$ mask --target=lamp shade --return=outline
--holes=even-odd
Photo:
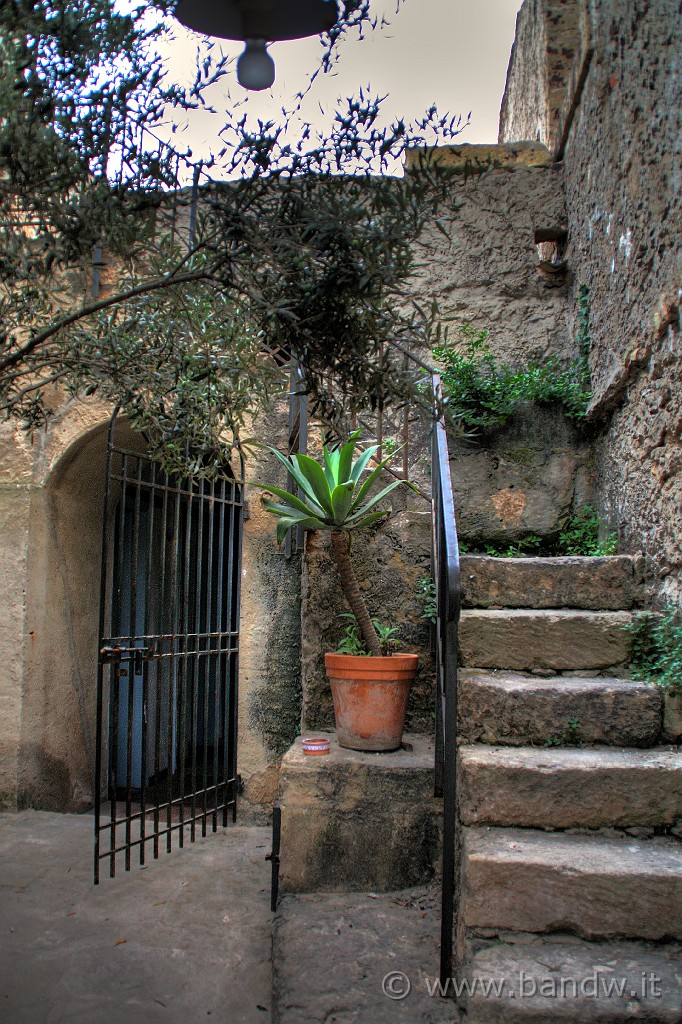
[[[207,35],[236,40],[259,39],[271,42],[301,38],[322,33],[331,29],[337,20],[338,14],[336,0],[178,0],[175,10],[175,17],[188,28]]]

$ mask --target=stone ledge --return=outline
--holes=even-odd
[[[436,163],[457,173],[475,173],[489,169],[511,171],[522,169],[545,168],[552,165],[553,159],[547,147],[540,143],[529,141],[495,144],[464,144],[452,146],[412,148],[407,151],[405,162],[405,171],[418,170],[420,161],[425,160]]]
[[[421,735],[406,735],[404,743],[412,749],[380,754],[340,749],[334,734],[314,733],[331,739],[331,754],[319,756],[304,755],[299,738],[282,759],[279,802],[282,808],[280,884],[281,892],[321,892],[388,891],[426,883],[434,877],[438,860],[442,803],[433,797],[433,741]]]

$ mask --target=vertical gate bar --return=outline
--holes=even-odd
[[[236,780],[232,785],[232,822],[237,821],[237,733],[239,722],[239,709],[237,699],[237,682],[239,667],[239,640],[240,588],[242,577],[242,505],[238,503],[238,484],[233,479],[230,484],[229,557],[228,571],[229,595],[229,619],[227,626],[229,633],[229,706],[227,719],[229,727],[228,749],[229,753],[229,772],[228,777]],[[306,434],[304,422],[305,412],[302,406],[301,411],[302,435],[305,444]]]
[[[225,679],[226,683],[224,717],[224,774],[226,779],[235,779],[236,775],[234,760],[233,718],[235,709],[233,697],[233,676],[235,639],[233,635],[234,580],[234,547],[236,518],[235,497],[235,483],[231,480],[229,495],[229,523],[227,533],[227,576],[226,597],[224,603],[226,619],[224,625],[227,636],[227,654],[225,658]],[[230,786],[229,799],[233,800],[232,820],[236,821],[236,792],[234,783]],[[223,816],[223,825],[227,825],[228,801],[228,792],[226,787]]]
[[[219,665],[213,651],[213,578],[215,555],[215,515],[216,493],[216,480],[213,476],[210,485],[210,495],[208,533],[207,571],[206,614],[206,642],[207,656],[206,677],[210,685],[211,674],[215,667],[214,680],[214,706],[215,704],[215,694],[219,687],[218,672]],[[202,824],[203,834],[206,835],[206,819],[208,811],[208,796],[205,791],[203,799],[203,820]],[[216,745],[214,737],[214,753],[213,786],[216,787],[218,782],[217,767],[215,761]],[[216,832],[216,817],[214,813],[213,817],[212,830]],[[210,701],[210,686],[208,685],[206,703]],[[214,710],[214,735],[215,733],[215,708]],[[208,731],[205,738],[206,745],[208,740]]]
[[[202,617],[203,607],[203,578],[205,574],[204,557],[205,481],[203,477],[199,480],[198,526],[196,582],[195,598],[197,681],[197,691],[201,680],[203,668],[202,705],[203,712],[202,723],[203,746],[202,751],[202,775],[203,781],[202,794],[202,837],[206,835],[205,822],[207,775],[208,770],[206,745],[207,729],[207,694],[208,660],[202,654],[204,642],[203,636],[206,630],[202,628],[205,622]]]
[[[125,870],[129,872],[131,865],[131,827],[132,799],[133,747],[133,735],[135,680],[137,661],[136,656],[131,656],[128,661],[127,716],[126,779]],[[133,525],[133,532],[131,549],[129,610],[127,646],[132,648],[135,644],[137,613],[139,551],[140,535],[140,487],[141,461],[138,455],[136,459],[136,481],[134,486]]]
[[[151,663],[146,656],[142,658],[142,740],[141,763],[140,820],[140,864],[144,866],[146,853],[146,801],[147,779],[148,709],[149,697],[149,667]],[[144,603],[143,632],[143,642],[148,656],[151,652],[151,638],[153,622],[151,609],[152,603],[151,582],[153,574],[153,533],[155,505],[153,485],[155,473],[155,463],[151,462],[151,478],[149,482],[147,501],[147,534],[146,581]],[[141,478],[142,459],[140,462],[140,472],[137,477]]]
[[[229,527],[227,533],[227,599],[225,603],[225,630],[227,634],[226,678],[225,705],[225,778],[237,779],[237,702],[235,698],[235,659],[236,655],[235,620],[235,610],[237,606],[237,598],[235,584],[235,548],[237,517],[236,492],[237,484],[231,479],[229,486]],[[232,822],[237,821],[237,781],[229,783],[229,799],[232,803]],[[225,793],[223,816],[223,825],[227,825],[227,794]]]
[[[206,603],[204,607],[204,635],[203,642],[206,648],[206,654],[204,660],[204,794],[202,800],[202,837],[206,836],[206,816],[208,809],[208,744],[209,716],[211,697],[211,671],[213,664],[213,656],[211,652],[211,600],[213,596],[213,511],[215,503],[215,477],[212,477],[209,484],[208,508],[202,510],[202,517],[208,513],[206,530],[207,536],[206,569]]]
[[[102,516],[102,544],[100,570],[99,644],[98,657],[98,679],[97,683],[95,773],[94,796],[95,830],[94,857],[94,884],[100,884],[100,832],[102,773],[103,721],[104,711],[104,686],[105,662],[101,647],[104,641],[107,601],[108,566],[110,548],[108,522],[109,518],[110,486],[114,424],[119,411],[117,406],[114,410],[108,427],[105,472],[104,502]]]
[[[192,682],[192,708],[191,729],[192,755],[191,759],[192,787],[190,807],[191,811],[191,819],[190,832],[192,843],[196,838],[196,807],[198,744],[198,702],[199,680],[198,630],[197,613],[199,606],[197,602],[197,591],[200,595],[201,581],[200,569],[192,573],[194,589],[193,602],[191,598],[191,594],[188,590],[188,600],[187,645],[190,646],[190,634],[196,634],[192,655],[186,654]],[[201,503],[197,502],[197,516],[198,520],[197,537],[197,564],[200,565],[200,531],[202,519],[201,510]],[[190,489],[189,505],[191,509],[195,504],[193,493],[195,484],[192,479]],[[189,559],[187,570],[189,577]],[[190,543],[190,560],[192,546]]]
[[[110,760],[113,769],[110,784],[111,848],[110,877],[115,877],[116,856],[115,851],[117,843],[116,831],[117,819],[118,784],[118,750],[120,715],[120,657],[112,668],[113,715],[112,756]],[[121,494],[119,500],[117,568],[118,573],[117,580],[118,589],[113,596],[115,607],[117,637],[120,642],[122,601],[121,592],[121,581],[123,577],[125,516],[127,496],[126,488],[127,466],[127,455],[120,453]]]
[[[161,721],[163,706],[164,679],[166,662],[163,656],[163,638],[165,631],[166,597],[166,546],[168,495],[167,487],[163,485],[162,497],[160,543],[160,582],[159,613],[159,635],[156,665],[155,734],[154,771],[154,832],[153,855],[156,860],[159,855],[159,845],[160,803],[161,799],[160,776]],[[155,501],[158,468],[156,463],[153,463],[153,480],[152,501]]]
[[[183,563],[182,604],[180,622],[180,634],[182,638],[182,655],[180,659],[179,672],[182,683],[182,710],[180,722],[180,756],[181,768],[179,777],[180,787],[180,826],[179,830],[180,848],[184,846],[186,781],[187,765],[187,718],[188,704],[191,712],[191,704],[190,679],[191,675],[187,651],[188,641],[187,632],[189,601],[189,576],[191,541],[192,502],[190,497],[187,503],[184,517],[185,527]],[[184,478],[185,487],[191,488],[191,479]],[[178,487],[182,486],[181,480]]]
[[[229,585],[233,588],[232,603],[232,618],[231,627],[233,636],[232,643],[233,647],[231,673],[231,699],[232,703],[231,720],[231,734],[230,741],[232,753],[230,771],[232,778],[237,778],[237,759],[239,736],[239,711],[238,688],[240,665],[240,611],[242,603],[242,531],[244,523],[244,492],[236,481],[232,481],[232,495],[233,503],[232,510],[236,517],[236,528],[234,545],[236,566]],[[307,448],[307,397],[303,398],[303,442]],[[237,821],[237,794],[232,812],[232,821]]]
[[[216,710],[214,732],[215,739],[214,748],[214,764],[216,771],[214,794],[215,799],[214,832],[217,827],[217,818],[220,790],[218,784],[218,779],[221,721],[223,732],[223,781],[227,776],[227,739],[225,725],[226,703],[226,661],[223,653],[224,597],[225,541],[225,516],[226,510],[225,497],[225,475],[220,477],[219,496],[218,570],[216,594],[216,648],[218,653],[216,660],[217,673],[215,706]],[[227,787],[225,787],[225,795],[223,801],[223,827],[227,826]]]
[[[230,777],[237,779],[237,752],[239,725],[239,716],[238,685],[240,666],[239,630],[240,626],[240,607],[242,596],[242,530],[244,505],[237,503],[238,483],[232,483],[232,495],[236,501],[232,508],[232,513],[236,520],[236,533],[232,548],[235,553],[237,566],[230,581],[232,592],[232,620],[231,624],[232,636],[230,640],[232,651],[230,659],[230,736],[229,740],[231,753],[229,768]],[[237,789],[235,795],[235,803],[232,808],[232,821],[237,821]],[[240,501],[244,495],[240,491]]]
[[[171,852],[172,842],[173,783],[173,767],[174,739],[177,735],[179,709],[181,701],[177,646],[178,642],[178,588],[181,497],[177,478],[174,490],[174,520],[172,566],[172,604],[170,626],[170,652],[169,656],[171,688],[169,692],[168,707],[168,726],[167,747],[168,751],[167,798],[167,851]],[[166,474],[167,485],[170,489],[171,479]]]

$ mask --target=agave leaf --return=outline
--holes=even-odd
[[[310,501],[318,504],[313,488],[299,468],[295,461],[284,456],[274,448],[267,446],[269,451],[273,453],[286,468],[291,475]],[[321,512],[324,510],[320,507]]]
[[[249,485],[263,489],[272,493],[281,499],[293,508],[308,515],[318,515],[323,518],[324,512],[316,503],[307,504],[294,494],[284,489],[271,485],[254,482],[249,481]],[[264,498],[264,505],[266,500]]]
[[[355,523],[358,517],[362,517],[380,501],[393,491],[396,487],[400,486],[403,481],[397,480],[388,485],[359,508],[356,513],[347,519],[348,524]]]
[[[352,476],[353,456],[355,448],[355,440],[350,440],[338,450],[338,464],[337,483],[342,483],[346,481],[352,480]]]
[[[332,512],[331,503],[331,492],[323,470],[318,462],[306,455],[301,454],[293,456],[301,473],[306,479],[308,488],[312,488],[314,498],[327,515],[331,516]]]
[[[287,532],[290,528],[300,526],[306,529],[317,529],[321,528],[320,521],[315,518],[297,517],[294,516],[288,517],[281,516],[277,521],[276,526],[276,536],[278,545],[282,543]]]
[[[354,530],[378,521],[383,518],[391,512],[390,508],[383,511],[370,513],[369,515],[363,517],[353,524],[352,529]],[[352,533],[349,534],[349,540],[352,536]]]
[[[297,518],[316,519],[319,523],[321,529],[325,524],[325,519],[309,511],[306,513],[300,510],[294,510],[291,506],[271,501],[267,498],[263,498],[263,506],[265,510],[269,512],[285,518]]]
[[[323,446],[324,468],[324,474],[331,492],[339,481],[338,478],[338,451],[334,449],[330,449],[325,445]]]
[[[362,473],[371,459],[378,449],[378,445],[373,445],[361,453],[360,455],[354,464],[351,471],[351,478],[357,483]]]
[[[352,480],[344,483],[340,483],[334,490],[331,497],[332,511],[332,516],[335,526],[342,527],[345,523],[352,504],[355,485]]]
[[[378,464],[365,480],[355,498],[352,508],[357,510],[364,497],[381,471],[393,457],[395,453],[391,453],[388,457]],[[403,481],[396,481],[397,484]]]

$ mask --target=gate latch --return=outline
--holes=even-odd
[[[146,647],[119,647],[105,646],[100,649],[100,657],[104,663],[110,663],[126,659],[127,660],[133,659],[134,663],[134,672],[136,675],[141,674],[143,661],[150,652],[150,648]]]

